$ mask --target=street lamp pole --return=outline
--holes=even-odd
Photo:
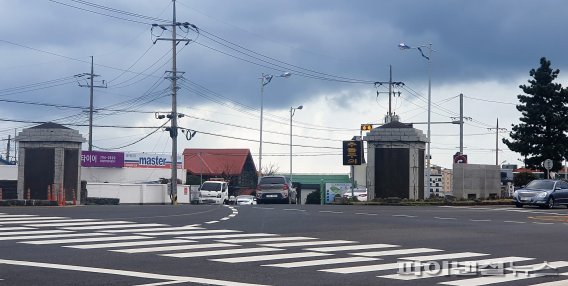
[[[303,106],[301,105],[295,108],[293,107],[290,107],[290,181],[292,182],[293,169],[292,168],[292,129],[293,123],[292,119],[294,115],[296,110],[300,110],[303,109]],[[291,185],[290,187],[292,187]]]
[[[430,168],[431,164],[430,159],[431,161],[431,63],[432,51],[433,51],[432,47],[432,43],[416,47],[412,47],[404,43],[401,43],[398,45],[401,50],[413,49],[417,49],[421,54],[428,62],[428,112],[427,137],[428,141],[427,142],[427,171],[426,169],[427,177],[427,192],[430,188],[430,184],[431,172]],[[428,55],[426,56],[422,50],[422,48],[428,48]]]
[[[259,171],[261,178],[262,176],[262,156],[263,134],[263,106],[264,90],[264,86],[266,86],[273,79],[274,75],[261,73],[260,84],[260,94],[261,98],[260,129],[260,135],[259,142],[260,140],[259,149]],[[282,74],[275,77],[278,77],[288,78],[292,75],[290,72],[286,72]]]

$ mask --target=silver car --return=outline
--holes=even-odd
[[[264,203],[276,202],[285,203],[291,204],[292,203],[296,204],[297,200],[297,192],[295,187],[293,187],[292,183],[288,177],[282,176],[264,176],[266,177],[261,177],[257,186],[256,193],[257,201],[259,204]]]
[[[521,208],[525,205],[536,205],[545,208],[552,208],[556,205],[568,205],[568,183],[561,180],[534,180],[520,189],[516,190],[513,195],[513,202],[515,206]]]

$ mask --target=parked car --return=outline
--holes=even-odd
[[[297,195],[296,188],[292,184],[289,178],[284,176],[264,176],[266,177],[261,177],[257,186],[256,195],[258,204],[264,203],[277,202],[292,204],[291,203],[297,204]]]
[[[236,204],[239,205],[256,205],[257,203],[256,197],[252,195],[241,195],[236,197]]]
[[[353,190],[353,194],[352,193],[350,190],[344,193],[343,197],[348,199],[352,197],[352,195],[354,195],[357,199],[359,201],[367,201],[368,197],[367,196],[367,189],[359,189],[357,188]]]
[[[556,205],[568,205],[568,183],[561,180],[547,180],[537,179],[539,180],[534,180],[525,186],[515,191],[513,195],[513,202],[517,208],[521,208],[525,205],[536,205],[543,208],[552,208]]]

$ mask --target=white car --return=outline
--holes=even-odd
[[[236,204],[239,205],[255,205],[257,204],[256,197],[251,195],[241,195],[236,197]]]
[[[367,201],[367,190],[365,189],[355,189],[353,190],[353,194],[358,200],[359,201]],[[352,197],[352,192],[350,191],[348,191],[344,193],[343,197],[348,199]]]

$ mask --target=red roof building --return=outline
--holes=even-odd
[[[213,178],[223,178],[229,181],[230,186],[236,187],[242,189],[255,189],[258,179],[257,171],[249,149],[196,149],[188,148],[183,151],[184,163],[184,167],[187,172],[187,184],[199,184],[203,181]]]

